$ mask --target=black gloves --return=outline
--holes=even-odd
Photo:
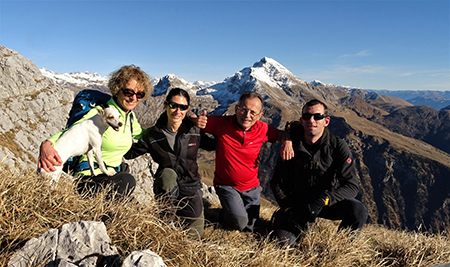
[[[316,218],[321,211],[324,206],[329,205],[329,198],[325,193],[314,199],[308,203],[298,203],[287,201],[287,199],[281,203],[280,212],[284,214],[285,218],[289,218],[288,221],[291,220],[295,221],[298,224],[303,225],[309,222],[314,222]]]
[[[312,218],[316,218],[324,206],[328,205],[329,199],[327,195],[323,195],[309,202],[308,205],[309,212]]]
[[[325,205],[325,202],[320,198],[318,198],[312,201],[308,204],[309,212],[311,216],[311,217],[316,218],[317,216]]]

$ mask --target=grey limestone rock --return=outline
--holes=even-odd
[[[117,267],[121,266],[128,267],[134,266],[151,267],[164,267],[166,266],[160,256],[150,250],[138,251],[132,252],[125,260],[122,264],[116,248],[112,245],[105,226],[102,222],[88,221],[81,221],[63,225],[59,230],[53,229],[46,232],[38,238],[33,238],[28,241],[22,249],[13,255],[7,265],[9,267],[32,267],[36,266],[57,267],[73,267],[77,266],[90,267],[102,266],[113,267]]]
[[[34,63],[29,59],[25,58],[16,51],[0,45],[0,69],[2,69],[2,75],[0,75],[0,90],[2,93],[0,99],[7,99],[13,97],[21,96],[34,93],[50,87],[55,84],[53,81],[43,76]]]
[[[14,267],[37,266],[43,262],[51,262],[55,260],[55,256],[57,248],[58,236],[58,230],[53,229],[46,232],[38,238],[33,238],[29,240],[21,250],[17,252],[13,255],[8,263],[7,267]]]
[[[206,184],[202,184],[202,188],[201,188],[203,195],[203,199],[205,199],[211,203],[220,203],[220,201],[218,195],[217,195],[214,187],[212,186],[207,186]]]
[[[56,260],[60,259],[69,260],[75,264],[85,262],[84,266],[97,266],[95,265],[86,264],[89,262],[95,263],[95,262],[107,260],[112,261],[119,259],[117,249],[112,245],[103,222],[85,221],[66,224],[61,227],[59,234],[57,251],[56,252]]]
[[[28,241],[22,249],[14,254],[8,263],[8,267],[43,266],[59,266],[96,266],[100,263],[104,266],[121,266],[120,259],[116,248],[112,245],[105,226],[102,222],[86,221],[64,224],[59,230],[53,229],[48,231],[38,238],[33,238]]]
[[[163,267],[167,266],[163,261],[161,257],[152,251],[150,250],[146,250],[142,251],[135,251],[130,254],[124,261],[122,267],[134,267],[132,266],[141,267]]]

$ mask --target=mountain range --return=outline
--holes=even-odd
[[[448,108],[450,105],[450,91],[425,91],[399,90],[401,91],[395,90],[370,90],[373,92],[380,94],[387,95],[400,98],[412,104],[417,105],[426,105],[430,107],[435,109],[439,109]]]
[[[437,109],[448,108],[450,105],[450,91],[446,91],[416,90],[381,90],[367,89],[357,88],[349,86],[338,86],[340,87],[347,88],[353,90],[362,90],[375,93],[378,95],[383,95],[400,98],[414,105],[426,105],[432,108]],[[336,85],[330,84],[325,84],[318,80],[315,80],[310,83],[316,86],[332,86],[336,87]]]
[[[365,91],[371,94],[372,97],[381,95],[395,97],[402,99],[411,104],[416,106],[425,105],[438,110],[450,107],[450,91],[410,90],[383,90],[365,89],[349,86],[326,84],[318,80],[314,80],[309,83],[314,86],[338,87],[352,91]],[[84,72],[62,73],[56,73],[41,67],[40,70],[44,76],[51,78],[59,84],[68,87],[80,88],[81,87],[108,91],[107,87],[108,77],[100,75],[96,73]],[[217,82],[201,81],[190,82],[180,79],[180,81],[185,88],[191,88],[193,93],[197,95],[202,94],[206,95],[215,92],[216,98],[220,99],[217,93],[227,82],[233,75],[218,83]],[[162,79],[179,79],[173,74],[169,74],[162,78],[154,78],[152,82],[156,85]],[[279,68],[288,73],[290,72],[277,62]],[[251,68],[242,69],[241,73],[245,75],[245,71],[247,71]],[[156,91],[154,95],[160,95],[165,92]]]
[[[236,101],[243,92],[250,90],[259,92],[265,100],[262,120],[280,129],[284,128],[285,122],[299,119],[303,103],[313,98],[321,99],[328,104],[331,115],[330,131],[347,141],[354,155],[361,187],[359,196],[368,208],[370,223],[381,224],[394,228],[417,230],[443,231],[450,226],[450,169],[449,124],[450,109],[437,110],[426,106],[416,106],[400,98],[360,89],[305,81],[297,77],[274,59],[264,57],[250,67],[246,67],[218,83],[188,82],[172,74],[153,80],[155,91],[152,98],[137,106],[136,111],[139,121],[145,127],[151,126],[162,111],[164,96],[170,88],[181,87],[189,91],[192,96],[193,112],[207,111],[209,115],[220,115],[233,112]],[[106,79],[93,75],[95,82],[89,83],[89,73],[77,73],[66,79],[60,77],[67,77],[41,68],[41,78],[28,64],[25,71],[20,62],[26,61],[10,51],[0,54],[0,73],[0,89],[9,90],[23,98],[3,99],[1,103],[3,119],[0,132],[9,142],[2,142],[1,159],[2,153],[17,158],[7,163],[16,166],[20,164],[34,167],[39,143],[57,130],[53,125],[63,126],[69,107],[74,94],[66,95],[67,90],[75,92],[87,87],[106,91]],[[268,184],[281,144],[265,144],[261,151],[260,171],[259,175],[266,199],[273,200]],[[8,68],[33,74],[35,83],[30,92],[24,93],[20,83],[11,82],[17,78]],[[27,113],[20,110],[26,107],[34,108]],[[43,88],[36,86],[44,82],[49,85]],[[35,127],[30,131],[24,127]],[[20,119],[19,113],[27,119]],[[77,84],[77,80],[86,82]],[[29,101],[24,104],[19,101]],[[46,108],[50,103],[52,108]]]

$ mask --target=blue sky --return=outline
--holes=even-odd
[[[358,1],[94,1],[42,1],[0,0],[0,44],[17,51],[34,62],[38,67],[61,73],[80,71],[96,72],[104,76],[125,64],[134,64],[141,67],[152,77],[161,77],[171,73],[188,81],[220,81],[265,57],[273,58],[300,78],[309,82],[316,79],[326,83],[359,87],[365,89],[416,90],[450,90],[450,0],[414,1],[392,1],[388,0]]]

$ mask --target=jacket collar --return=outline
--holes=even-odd
[[[232,117],[233,123],[236,128],[240,130],[244,131],[243,127],[238,123],[236,114],[235,113]],[[255,126],[257,122],[255,122],[255,124],[246,131],[245,132],[253,131],[251,130],[254,129],[254,125]]]
[[[328,143],[329,138],[328,137],[330,134],[328,127],[325,127],[322,135],[320,138],[313,146],[321,147]],[[301,143],[299,143],[299,148],[297,149],[303,150],[305,145],[307,145],[308,146],[305,140],[304,135],[304,131],[302,126],[300,131],[301,138],[300,136]]]
[[[122,118],[125,120],[126,117],[127,119],[127,115],[131,113],[132,113],[134,117],[134,112],[132,110],[128,113],[125,112],[116,102],[114,97],[112,97],[107,103],[108,106],[114,106],[119,112]]]

